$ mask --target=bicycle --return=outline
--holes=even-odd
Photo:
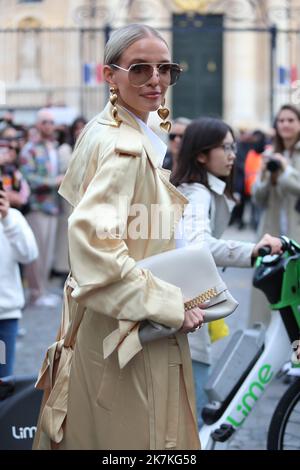
[[[254,337],[258,345],[250,358],[248,353],[248,363],[241,368],[238,379],[234,381],[228,380],[237,372],[228,366],[234,362],[240,367],[243,358],[236,349],[234,354],[234,345],[231,341],[223,353],[222,359],[213,369],[206,388],[207,392],[214,400],[204,407],[202,415],[205,424],[200,430],[199,435],[203,449],[214,449],[218,442],[227,442],[238,429],[242,426],[252,410],[255,404],[262,396],[266,388],[278,373],[287,359],[291,354],[291,343],[299,339],[300,319],[300,245],[286,237],[282,237],[283,254],[269,255],[270,251],[269,246],[261,249],[254,274],[253,285],[263,291],[267,297],[272,309],[272,318],[269,326],[264,333],[262,325],[255,325],[253,329],[246,330],[248,337]],[[300,364],[295,363],[293,369],[293,375],[297,377],[296,382],[289,387],[279,402],[274,412],[268,432],[267,443],[267,450],[294,448],[300,449]],[[216,402],[216,397],[223,398]]]

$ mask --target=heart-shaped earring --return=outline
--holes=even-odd
[[[159,108],[157,112],[160,118],[164,120],[169,116],[169,110],[166,108]]]
[[[167,119],[170,113],[169,109],[165,107],[165,99],[163,99],[163,101],[161,104],[161,108],[159,108],[157,112],[160,118],[164,121]],[[165,121],[167,122],[160,123],[160,128],[168,132],[170,131],[171,127],[171,122],[169,121]]]
[[[167,132],[169,132],[171,128],[171,122],[169,121],[164,122],[160,123],[160,128],[166,131]]]

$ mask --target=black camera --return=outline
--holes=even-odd
[[[273,173],[281,169],[281,163],[277,160],[271,158],[267,163],[266,167],[267,169],[268,170]]]

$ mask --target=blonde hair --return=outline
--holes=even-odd
[[[159,34],[157,30],[147,25],[135,23],[122,27],[114,31],[111,35],[105,47],[104,54],[104,64],[107,65],[113,64],[117,64],[124,51],[132,44],[137,41],[143,38],[152,36],[157,38],[162,41],[168,46],[164,38]]]

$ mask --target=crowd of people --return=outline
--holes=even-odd
[[[1,246],[8,263],[2,263],[1,276],[0,311],[0,339],[6,344],[6,364],[0,364],[0,377],[11,375],[13,371],[16,341],[18,330],[18,321],[25,303],[18,264],[22,264],[22,277],[27,289],[26,304],[38,307],[56,307],[61,301],[61,297],[48,291],[48,282],[51,272],[65,279],[69,271],[67,232],[67,221],[70,211],[69,205],[59,197],[57,191],[67,168],[76,139],[86,123],[84,118],[78,117],[71,126],[56,126],[50,109],[41,109],[37,115],[36,125],[28,128],[15,124],[12,112],[6,112],[0,122],[0,176],[1,190],[0,203],[4,208],[0,208],[2,224],[0,224],[1,234]]]
[[[171,63],[168,45],[156,30],[144,25],[129,25],[114,32],[106,46],[103,72],[110,89],[110,101],[102,112],[88,123],[80,116],[69,129],[55,126],[51,108],[38,111],[36,125],[26,129],[14,124],[12,115],[6,114],[0,123],[0,162],[2,187],[0,193],[1,237],[6,237],[7,256],[14,260],[14,285],[21,289],[21,281],[16,272],[18,263],[24,263],[23,277],[28,289],[28,304],[51,307],[61,301],[46,290],[51,269],[65,277],[62,323],[53,355],[47,355],[37,385],[45,391],[34,448],[85,449],[199,449],[198,429],[201,425],[201,410],[205,402],[204,386],[209,373],[211,332],[203,322],[206,313],[200,306],[192,306],[179,289],[138,268],[136,261],[173,248],[203,242],[208,245],[218,266],[252,267],[260,246],[269,245],[273,254],[281,251],[279,235],[286,234],[299,241],[300,193],[300,111],[290,104],[282,107],[276,116],[272,140],[259,130],[237,136],[228,124],[219,119],[203,117],[192,121],[183,117],[174,120],[170,133],[168,149],[147,124],[149,112],[158,111],[164,129],[170,128],[164,96],[169,86],[176,83],[181,71],[179,65]],[[130,221],[128,205],[141,204],[150,210],[152,205],[160,205],[167,209],[176,205],[181,207],[184,235],[177,241],[173,229],[168,239],[107,237],[97,236],[109,224],[116,234],[121,234]],[[251,224],[258,232],[258,243],[250,243],[221,239],[230,221],[244,227],[243,210],[247,200],[251,201]],[[142,345],[138,338],[139,324],[147,319],[176,330],[171,336]],[[5,321],[18,319],[24,303],[23,296],[8,314],[4,292],[0,297],[0,339],[7,341]],[[17,225],[24,239],[16,243]],[[171,170],[170,184],[162,167]],[[16,325],[11,326],[15,342]],[[192,388],[194,374],[196,401]]]

